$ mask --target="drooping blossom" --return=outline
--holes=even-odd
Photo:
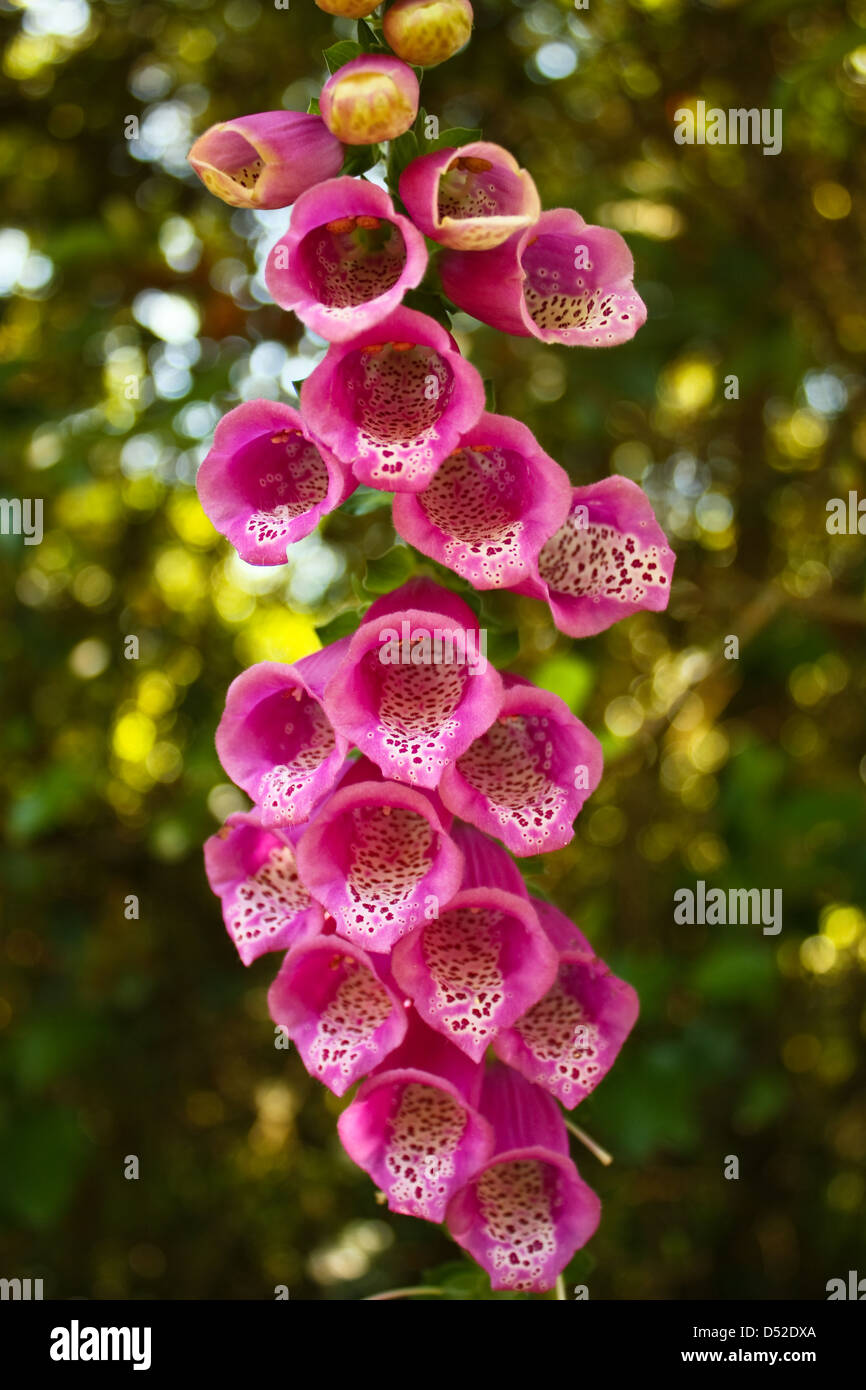
[[[563,527],[541,548],[537,581],[531,578],[514,587],[520,592],[548,600],[555,625],[571,637],[592,636],[640,610],[660,611],[667,608],[675,557],[642,489],[629,479],[617,475],[573,490],[570,514]]]
[[[631,339],[646,320],[646,308],[633,286],[633,258],[623,238],[614,230],[588,225],[573,209],[561,208],[542,213],[537,222],[493,249],[479,252],[448,251],[441,257],[440,269],[444,291],[462,310],[507,333],[575,346],[606,347]]]
[[[285,949],[323,930],[324,914],[320,903],[315,901],[299,876],[294,849],[286,836],[278,830],[267,830],[262,826],[257,812],[231,814],[222,827],[204,843],[204,854],[207,877],[212,891],[220,898],[226,929],[244,964],[248,965],[263,953]]]
[[[297,945],[287,954],[268,995],[271,1017],[297,1046],[307,1071],[339,1096],[387,1057],[406,1035],[407,1009],[392,988],[382,979],[371,958],[361,948],[335,935],[320,935]]]
[[[476,424],[484,405],[484,387],[478,372],[462,357],[449,333],[427,315],[401,307],[350,341],[331,345],[324,359],[304,381],[301,392],[302,411],[313,432],[368,485],[398,492],[424,489],[441,461],[457,446],[460,437]]]
[[[452,838],[463,856],[464,864],[463,875],[460,886],[464,890],[474,888],[495,888],[528,899],[529,895],[522,874],[511,856],[498,841],[491,838],[472,825],[459,821],[454,821],[451,828]]]
[[[305,821],[334,784],[342,771],[349,744],[342,734],[334,729],[322,704],[319,672],[325,680],[347,647],[347,638],[324,651],[293,665],[271,661],[258,663],[241,673],[228,688],[225,709],[216,732],[217,753],[227,774],[259,806],[263,826],[295,826]]]
[[[335,509],[357,486],[350,470],[323,445],[313,440],[299,412],[287,404],[261,399],[242,403],[222,418],[216,428],[213,445],[200,467],[195,481],[202,506],[216,529],[228,538],[244,561],[257,565],[285,564],[287,547],[314,531],[321,517]]]
[[[397,494],[393,504],[394,524],[399,534],[417,549],[471,582],[476,589],[510,588],[535,574],[540,548],[566,522],[572,490],[567,473],[543,451],[528,427],[510,417],[484,413],[474,427],[462,438],[456,450],[442,462],[423,492]]]
[[[585,937],[555,906],[538,899],[532,899],[540,921],[560,955],[557,977],[549,992],[509,1028],[498,1033],[493,1044],[496,1054],[530,1081],[545,1088],[570,1110],[591,1093],[611,1068],[639,1013],[639,1000],[633,987],[613,974],[604,962],[597,958]]]
[[[442,1223],[449,1200],[479,1169],[493,1151],[493,1129],[476,1109],[483,1067],[423,1024],[412,1011],[405,1040],[362,1085],[353,1101],[338,1119],[338,1132],[349,1157],[366,1171],[387,1197],[390,1211]]]
[[[274,209],[288,206],[304,191],[322,179],[329,179],[338,173],[343,161],[343,149],[320,116],[291,111],[281,110],[248,115],[212,126],[195,141],[188,155],[189,163],[210,191],[230,205],[247,208]]]
[[[600,743],[559,697],[517,677],[505,676],[505,697],[495,721],[460,757],[443,771],[439,794],[453,813],[489,834],[500,837],[511,852],[521,857],[564,847],[573,837],[573,823],[583,804],[600,782],[603,762]]]
[[[540,198],[531,176],[502,146],[486,141],[475,141],[458,148],[444,148],[416,158],[402,172],[399,182],[400,196],[414,222],[426,236],[456,250],[477,252],[499,246],[511,237],[536,223],[541,213]]]
[[[383,31],[386,42],[401,59],[414,66],[429,67],[435,66],[451,58],[469,41],[473,23],[473,11],[469,0],[397,0],[386,10],[383,21]]]
[[[444,768],[461,755],[494,720],[503,700],[502,678],[486,660],[483,637],[472,610],[456,596],[427,580],[413,580],[372,604],[363,623],[349,640],[345,653],[324,691],[325,711],[345,743],[354,743],[391,779],[425,788],[437,788]]]
[[[284,309],[294,311],[304,324],[330,341],[346,341],[379,322],[399,306],[405,291],[418,285],[427,267],[427,253],[423,237],[408,218],[397,213],[387,192],[366,180],[344,177],[320,183],[299,198],[293,208],[289,230],[270,250],[264,278],[275,301]]]
[[[600,1218],[600,1200],[581,1178],[569,1154],[567,1130],[555,1100],[507,1066],[493,1064],[486,1072],[479,1108],[495,1129],[495,1153],[448,1205],[446,1220],[450,1235],[489,1273],[493,1289],[542,1293],[553,1288],[560,1272],[595,1232]]]
[[[299,841],[297,849],[299,871],[304,884],[334,918],[338,934],[375,952],[388,952],[395,941],[434,913],[458,891],[463,865],[462,856],[440,820],[430,796],[395,782],[378,781],[344,783],[325,803]]]
[[[512,1024],[547,992],[556,976],[557,956],[532,907],[526,898],[493,887],[464,889],[434,918],[397,943],[390,959],[395,980],[411,999],[423,1020],[475,1060],[480,1061],[499,1030]]]
[[[320,94],[321,115],[329,131],[340,141],[349,145],[368,145],[395,139],[408,130],[418,114],[420,87],[412,68],[398,58],[378,53],[369,53],[358,56],[336,70],[325,83]]]

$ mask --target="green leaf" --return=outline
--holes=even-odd
[[[405,306],[426,314],[451,332],[451,318],[440,296],[432,291],[418,290],[407,291],[403,298]]]
[[[366,146],[346,146],[346,153],[341,171],[342,175],[357,175],[365,173],[380,160],[380,150],[378,144]]]
[[[401,172],[419,155],[419,147],[418,138],[414,130],[410,130],[389,143],[388,171],[388,180],[391,187],[396,188]]]
[[[340,613],[327,623],[317,627],[316,632],[323,646],[327,645],[357,630],[361,620],[360,610],[353,608],[349,608]]]
[[[307,110],[308,114],[320,115],[320,105],[319,98],[314,96],[310,99]]]
[[[434,140],[427,142],[429,151],[447,148],[458,148],[464,145],[476,142],[482,139],[482,131],[478,129],[472,129],[456,127],[443,132]]]
[[[355,490],[343,504],[340,510],[345,513],[358,516],[365,515],[378,509],[390,505],[391,498],[390,494],[380,489],[372,488],[362,484],[358,486]]]
[[[414,561],[412,551],[406,545],[396,545],[383,555],[368,562],[364,583],[367,591],[378,595],[387,593],[405,582],[414,571]]]
[[[357,30],[357,37],[361,48],[364,53],[379,51],[385,52],[381,40],[381,33],[373,28],[372,17],[365,20],[358,21]]]
[[[323,51],[323,56],[331,74],[360,55],[363,51],[361,44],[351,40],[340,40]]]
[[[484,379],[485,403],[485,409],[491,413],[496,413],[496,393],[495,384],[492,379]]]

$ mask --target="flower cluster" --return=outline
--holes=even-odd
[[[379,1184],[392,1210],[440,1223],[485,1267],[496,1289],[545,1291],[598,1224],[599,1202],[571,1160],[564,1117],[607,1073],[637,1016],[637,995],[601,962],[582,933],[551,904],[530,896],[514,859],[563,847],[603,770],[600,743],[558,697],[487,663],[485,633],[468,604],[429,578],[418,577],[372,604],[353,633],[295,663],[259,662],[232,682],[216,737],[220,762],[254,807],[232,816],[204,848],[208,877],[243,963],[273,951],[286,952],[269,995],[273,1019],[294,1042],[309,1072],[340,1096],[362,1081],[338,1125],[345,1151]],[[223,417],[197,479],[202,507],[245,562],[274,566],[360,485],[390,493],[395,530],[404,543],[479,590],[509,590],[547,602],[556,627],[572,637],[593,635],[637,610],[665,608],[675,559],[640,487],[618,475],[577,488],[523,422],[486,410],[484,384],[446,326],[454,306],[507,333],[573,346],[607,347],[631,338],[646,318],[624,239],[566,209],[543,211],[534,181],[506,149],[462,131],[428,139],[415,70],[441,62],[467,43],[473,22],[469,0],[395,0],[380,27],[359,23],[359,45],[342,43],[314,111],[261,113],[215,125],[195,142],[189,160],[208,188],[232,206],[292,209],[265,267],[269,293],[328,345],[323,359],[303,383],[298,407],[271,400],[246,401]],[[315,0],[327,12],[360,19],[376,8],[367,0]],[[388,142],[388,188],[356,174],[374,164],[380,142]],[[440,305],[436,318],[411,305],[419,286]]]
[[[292,665],[266,661],[243,672],[230,687],[216,742],[225,771],[255,802],[254,812],[234,814],[204,848],[210,884],[221,900],[227,930],[245,964],[270,950],[287,952],[270,993],[271,1013],[295,1044],[309,1072],[339,1096],[366,1077],[338,1126],[347,1151],[381,1186],[393,1211],[446,1222],[455,1239],[485,1264],[496,1288],[544,1289],[596,1226],[600,1205],[568,1156],[566,1127],[553,1097],[570,1109],[592,1091],[610,1067],[637,1014],[637,996],[597,958],[585,937],[551,905],[528,895],[522,875],[496,836],[518,857],[567,844],[578,812],[601,778],[599,742],[557,696],[495,670],[485,659],[483,637],[471,610],[449,591],[420,578],[373,604],[357,632]]]

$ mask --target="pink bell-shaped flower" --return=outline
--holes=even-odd
[[[454,250],[479,251],[499,246],[512,236],[535,224],[541,213],[540,199],[532,178],[503,147],[487,141],[475,141],[458,148],[444,148],[416,158],[402,172],[399,182],[400,196],[415,223],[426,236]]]
[[[505,697],[495,721],[463,755],[444,769],[439,792],[453,813],[489,834],[500,837],[511,852],[522,857],[563,847],[574,837],[573,823],[583,804],[600,782],[603,761],[600,743],[559,697],[514,676],[505,676]]]
[[[283,309],[294,311],[307,326],[330,341],[346,341],[382,320],[398,307],[406,291],[420,284],[428,261],[423,237],[410,220],[396,212],[388,193],[367,180],[344,177],[319,184],[296,200],[288,232],[271,248],[264,278],[273,297]]]
[[[449,456],[440,465],[423,492],[398,494],[393,503],[394,524],[399,534],[414,547],[470,582],[475,589],[510,588],[535,574],[541,546],[566,522],[572,489],[567,473],[543,451],[527,426],[509,417],[485,413]]]
[[[505,332],[573,346],[607,347],[630,340],[646,320],[646,308],[633,286],[633,258],[623,238],[613,230],[587,225],[578,213],[566,207],[543,212],[536,223],[493,249],[478,252],[448,251],[441,257],[440,270],[445,292],[463,311]]]
[[[574,925],[553,905],[533,898],[540,922],[560,955],[557,977],[549,992],[509,1028],[498,1033],[493,1045],[498,1056],[534,1083],[545,1088],[570,1110],[591,1093],[611,1068],[639,1013],[639,1000],[633,987],[613,974]]]
[[[288,952],[267,997],[272,1018],[296,1045],[308,1072],[339,1096],[386,1058],[406,1035],[407,1011],[397,994],[383,981],[369,956],[359,947],[332,934],[311,938]]]
[[[530,578],[513,587],[519,592],[547,600],[557,628],[572,637],[592,636],[640,610],[661,611],[668,606],[675,557],[642,489],[629,479],[614,475],[599,482],[573,489],[571,510],[565,524],[540,550],[537,579]]]
[[[285,564],[288,546],[313,532],[321,517],[336,509],[357,486],[351,472],[323,445],[313,440],[299,412],[288,405],[263,399],[243,403],[225,415],[216,427],[213,446],[197,471],[196,484],[203,509],[217,529],[229,539],[244,562],[257,565]]]
[[[493,1289],[543,1293],[553,1288],[557,1278],[577,1250],[587,1243],[599,1224],[601,1205],[598,1197],[581,1178],[569,1153],[566,1127],[554,1099],[507,1066],[493,1064],[487,1068],[479,1109],[494,1127],[495,1153],[448,1205],[446,1220],[451,1237],[488,1271]]]
[[[220,898],[227,931],[245,965],[267,952],[285,949],[323,930],[324,911],[300,879],[294,849],[286,836],[277,830],[266,830],[261,824],[257,813],[232,813],[221,828],[204,843],[206,873],[211,889]]]
[[[302,413],[316,437],[347,465],[351,465],[358,480],[371,486],[394,491],[421,491],[464,434],[476,424],[484,405],[484,385],[476,369],[461,356],[450,334],[427,315],[402,307],[347,342],[332,344],[324,359],[304,381],[301,392]]]
[[[273,209],[288,206],[303,192],[319,181],[330,178],[338,173],[343,161],[343,149],[320,116],[282,110],[243,116],[212,126],[195,141],[188,155],[190,164],[209,190],[229,205],[247,208]]]

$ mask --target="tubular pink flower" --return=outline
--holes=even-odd
[[[479,374],[459,353],[449,333],[427,315],[401,307],[379,323],[366,329],[348,343],[333,344],[321,363],[302,384],[301,397],[303,415],[315,433],[344,463],[352,465],[357,478],[368,485],[399,492],[420,490],[426,486],[439,464],[457,445],[460,437],[475,425],[484,407],[484,388]]]
[[[449,1199],[471,1178],[493,1151],[493,1130],[475,1109],[483,1069],[410,1013],[406,1039],[363,1084],[354,1100],[338,1119],[338,1130],[346,1152],[387,1195],[390,1211],[442,1223]]]
[[[473,24],[473,11],[469,0],[397,0],[384,12],[383,27],[385,40],[397,55],[406,62],[416,66],[433,67],[449,59],[462,49],[469,40]]]
[[[457,761],[444,768],[439,792],[451,812],[491,835],[499,836],[514,855],[524,856],[561,848],[573,838],[573,821],[601,778],[603,761],[600,743],[559,697],[522,680],[505,676],[505,696],[496,720]]]
[[[330,341],[346,341],[373,326],[398,307],[406,290],[418,286],[426,270],[427,252],[423,237],[409,220],[397,213],[387,192],[367,180],[345,177],[320,183],[299,198],[293,208],[289,230],[270,251],[265,272],[266,283],[275,301],[284,309],[294,311],[305,324]]]
[[[451,1236],[489,1273],[493,1289],[544,1292],[554,1287],[557,1277],[578,1249],[587,1243],[599,1224],[601,1205],[597,1195],[584,1183],[568,1153],[567,1131],[560,1113],[552,1098],[507,1067],[494,1065],[486,1073],[479,1109],[494,1127],[496,1148],[494,1156],[449,1203],[446,1219]]]
[[[530,903],[522,897],[494,888],[461,890],[441,913],[396,944],[390,960],[394,978],[414,1003],[419,1015],[433,1028],[442,1033],[477,1062],[499,1030],[512,1024],[548,991],[556,975],[557,957]]]
[[[288,206],[303,192],[319,181],[337,175],[343,161],[343,149],[320,116],[284,110],[248,115],[212,126],[195,141],[188,155],[189,163],[211,192],[233,207],[272,209]]]
[[[614,230],[588,225],[573,209],[561,208],[542,213],[536,223],[494,249],[475,253],[448,250],[441,258],[440,269],[444,291],[462,310],[507,333],[575,346],[610,346],[631,339],[646,320],[646,308],[633,286],[633,258],[623,238]]]
[[[452,838],[464,857],[464,871],[460,886],[461,890],[477,888],[494,888],[528,899],[529,895],[522,874],[512,858],[498,841],[491,839],[472,825],[456,821],[452,828]]]
[[[216,732],[217,753],[226,772],[259,806],[264,827],[296,825],[306,820],[340,775],[349,746],[347,739],[333,729],[312,681],[306,679],[302,662],[293,666],[271,661],[256,664],[237,676],[228,689],[225,709]],[[328,657],[338,659],[346,642],[332,644]]]
[[[461,755],[494,720],[504,698],[501,677],[486,661],[480,631],[471,610],[457,598],[432,583],[409,583],[371,606],[365,621],[351,638],[346,654],[325,689],[324,706],[331,721],[346,743],[355,743],[390,779],[427,788],[437,788],[444,767]]]
[[[388,952],[396,940],[439,910],[440,903],[447,903],[459,889],[463,865],[462,855],[444,829],[428,796],[391,781],[353,783],[334,792],[297,844],[298,867],[303,882],[334,918],[338,934],[375,952]]]
[[[615,976],[595,954],[584,937],[557,908],[540,900],[532,899],[540,921],[559,952],[559,967],[556,980],[546,995],[526,1012],[513,1026],[498,1033],[493,1045],[497,1055],[529,1080],[550,1092],[571,1110],[590,1094],[611,1068],[640,1011],[638,997],[631,985]]]
[[[540,584],[530,579],[514,588],[535,597],[547,598],[557,628],[574,638],[594,635],[640,610],[660,611],[667,608],[675,557],[644,493],[637,483],[615,474],[604,481],[573,489],[571,510],[564,526],[542,547],[538,567]]]
[[[394,524],[399,534],[414,547],[469,581],[476,589],[511,588],[535,574],[540,548],[564,524],[569,512],[571,485],[565,471],[541,449],[528,427],[510,417],[485,413],[449,456],[440,465],[423,492],[398,494],[393,501]]]
[[[420,92],[418,80],[411,68],[398,58],[378,53],[369,53],[358,56],[342,66],[329,77],[321,90],[320,99],[321,116],[332,135],[347,145],[368,145],[395,139],[409,129],[417,116]]]
[[[214,444],[199,468],[196,484],[202,507],[218,531],[227,537],[245,562],[257,565],[285,564],[288,546],[312,532],[322,516],[334,510],[357,486],[349,470],[326,448],[312,438],[299,412],[286,404],[262,399],[242,403],[221,419],[215,431]]]
[[[294,850],[283,833],[263,829],[257,813],[232,813],[221,828],[204,843],[206,873],[211,889],[221,900],[223,916],[227,931],[245,965],[267,952],[285,949],[323,930],[324,912],[299,878]]]
[[[426,236],[452,249],[464,251],[481,251],[497,247],[517,233],[535,225],[541,214],[540,198],[532,178],[503,147],[490,142],[476,141],[461,147],[441,149],[415,159],[404,170],[399,179],[400,196],[414,222]]]
[[[367,954],[357,946],[332,935],[315,937],[297,946],[287,954],[268,995],[270,1014],[296,1045],[308,1072],[339,1096],[386,1057],[402,1041],[407,1029],[406,1010],[394,992],[384,983]]]

